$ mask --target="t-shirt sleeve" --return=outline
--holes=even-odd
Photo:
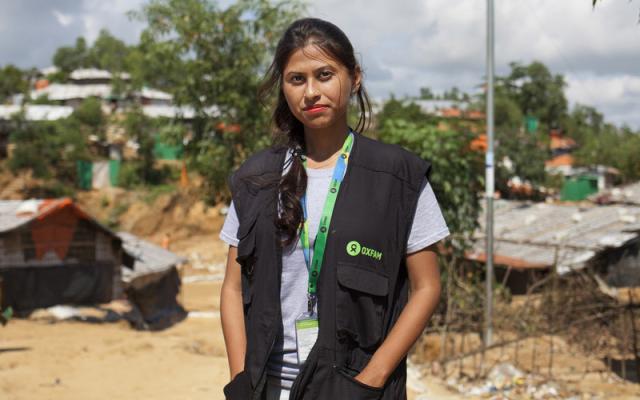
[[[230,245],[237,247],[239,241],[237,235],[239,224],[238,217],[233,203],[232,201],[229,207],[227,215],[219,236],[221,240]]]
[[[450,234],[434,193],[429,182],[425,179],[422,186],[407,244],[407,254],[413,253],[423,249],[433,244],[446,237]]]

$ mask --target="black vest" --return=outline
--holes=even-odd
[[[408,300],[408,279],[405,261],[407,241],[421,186],[430,169],[430,164],[398,146],[380,143],[356,133],[345,177],[341,185],[330,226],[330,231],[318,285],[319,337],[293,387],[290,400],[382,399],[387,400],[406,399],[406,358],[402,361],[382,389],[370,388],[352,378],[361,371],[392,328]],[[230,185],[239,220],[238,239],[238,260],[242,269],[242,286],[247,342],[245,370],[223,389],[228,400],[262,399],[266,378],[265,367],[281,323],[280,290],[282,254],[274,221],[277,211],[277,183],[281,175],[286,152],[285,148],[270,148],[252,156],[231,176]]]

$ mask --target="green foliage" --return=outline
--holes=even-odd
[[[511,71],[509,75],[498,79],[496,92],[500,92],[516,103],[523,114],[537,117],[544,124],[550,127],[557,126],[567,112],[568,106],[564,91],[566,84],[563,76],[559,74],[553,75],[545,65],[537,61],[526,66],[515,62],[510,64]]]
[[[8,163],[12,171],[31,170],[36,177],[43,178],[54,178],[63,184],[74,184],[76,175],[76,160],[87,160],[91,158],[86,146],[86,136],[82,130],[79,122],[70,118],[51,122],[31,122],[25,121],[23,116],[18,116],[12,120],[13,128],[10,140],[16,146],[12,157]]]
[[[483,178],[483,171],[482,154],[469,150],[469,144],[474,135],[463,131],[445,131],[437,129],[434,125],[424,124],[398,119],[387,119],[382,127],[379,137],[382,141],[400,145],[432,163],[432,171],[430,182],[435,192],[450,230],[454,233],[454,245],[458,248],[464,248],[476,227],[480,209],[479,196],[482,190]]]
[[[43,94],[45,95],[41,95],[38,97],[29,101],[29,104],[42,105],[54,105],[59,103],[57,102],[49,99],[48,94]]]
[[[429,100],[434,99],[435,97],[434,93],[432,92],[431,88],[427,87],[422,87],[424,88],[420,88],[420,99]]]
[[[0,69],[0,104],[14,94],[26,93],[29,87],[28,79],[25,72],[13,65],[10,64]]]
[[[434,119],[423,113],[419,105],[413,102],[408,102],[391,97],[384,105],[382,110],[377,115],[377,125],[383,127],[387,122],[387,121],[400,119],[407,122],[422,123],[433,121]]]
[[[61,72],[67,75],[71,73],[73,70],[90,66],[88,56],[89,52],[86,41],[83,37],[76,38],[75,47],[67,46],[58,48],[53,57],[53,63]]]
[[[516,102],[501,90],[496,92],[494,103],[495,133],[496,189],[504,195],[508,195],[510,191],[507,185],[509,179],[516,176],[522,180],[530,182],[534,186],[546,185],[547,177],[545,170],[545,162],[550,156],[545,128],[532,133],[526,131],[523,126],[524,116],[522,111]]]
[[[93,45],[87,52],[87,64],[93,67],[110,71],[111,73],[125,71],[127,66],[126,61],[130,52],[130,48],[122,41],[113,36],[108,30],[102,29],[99,34]]]
[[[530,182],[535,187],[542,186],[546,184],[548,180],[545,170],[545,161],[550,158],[550,153],[548,149],[548,144],[541,140],[537,134],[528,133],[522,129],[512,130],[502,129],[496,131],[496,146],[495,150],[497,166],[496,171],[496,189],[505,195],[509,194],[510,190],[507,185],[509,178],[517,176],[522,180]]]
[[[135,161],[130,161],[126,162],[122,162],[118,178],[118,184],[122,187],[128,189],[132,189],[144,185],[144,182],[141,176],[140,170],[139,163]]]
[[[100,99],[92,97],[83,101],[72,113],[72,118],[76,120],[88,129],[92,131],[91,133],[97,134],[102,137],[106,123],[106,118],[102,110],[102,103]]]
[[[143,183],[160,183],[164,178],[155,167],[155,161],[154,148],[155,140],[154,136],[155,132],[155,127],[151,120],[143,113],[141,107],[134,107],[126,113],[122,124],[128,137],[134,138],[139,145],[138,152],[138,160],[128,163],[130,167],[123,171],[123,186],[131,186]]]
[[[262,0],[241,0],[223,9],[213,2],[201,0],[158,0],[147,4],[131,15],[148,24],[140,39],[139,52],[130,57],[144,64],[144,68],[136,68],[131,71],[134,82],[142,82],[172,93],[175,103],[194,107],[196,115],[193,125],[193,139],[186,149],[191,165],[204,176],[208,186],[208,198],[221,199],[227,197],[226,178],[231,170],[254,151],[268,143],[265,134],[269,125],[267,111],[257,103],[256,95],[261,75],[265,71],[269,56],[283,30],[302,11],[298,2],[286,1],[275,4]],[[221,120],[228,125],[240,124],[241,133],[227,133],[214,129]],[[214,106],[219,114],[213,119],[207,114]]]
[[[622,183],[627,183],[640,180],[640,159],[638,155],[640,154],[640,134],[627,128],[618,128],[606,123],[600,134],[587,136],[581,143],[581,145],[575,155],[577,163],[584,166],[603,165],[613,167],[620,171]]]

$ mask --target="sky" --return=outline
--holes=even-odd
[[[604,113],[608,121],[640,128],[640,0],[602,0],[594,10],[590,0],[495,0],[496,42],[496,71],[497,75],[509,73],[509,62],[529,63],[535,60],[545,63],[553,72],[563,74],[568,84],[566,94],[571,105],[578,103],[594,106]],[[475,91],[485,74],[486,50],[486,1],[480,0],[365,0],[315,0],[309,3],[308,14],[331,21],[341,27],[352,41],[365,72],[365,84],[372,97],[382,100],[392,94],[398,97],[418,95],[420,87],[429,87],[439,93],[453,86],[469,92]],[[72,44],[80,34],[92,42],[103,27],[127,43],[136,43],[143,27],[140,22],[129,20],[125,13],[140,6],[145,0],[0,0],[0,66],[10,63],[23,67],[45,67],[51,65],[52,56],[58,47]]]

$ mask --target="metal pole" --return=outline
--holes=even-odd
[[[486,106],[487,130],[487,149],[485,166],[486,180],[486,278],[485,330],[484,341],[486,346],[491,345],[493,329],[492,323],[493,305],[493,279],[494,273],[493,256],[494,258],[493,250],[494,246],[493,239],[493,210],[494,182],[494,4],[493,0],[487,0],[487,73]]]

